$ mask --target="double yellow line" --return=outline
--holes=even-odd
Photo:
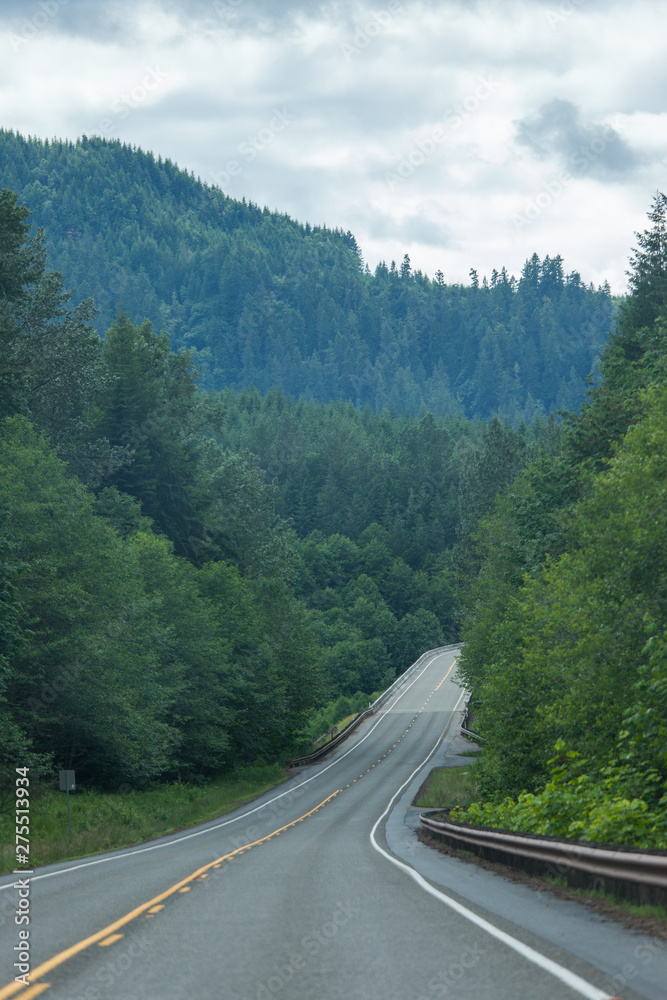
[[[50,984],[35,982],[73,957],[95,944],[106,943],[105,939],[114,934],[120,929],[154,907],[161,909],[160,904],[175,893],[188,890],[192,882],[203,877],[212,869],[252,848],[268,841],[311,816],[339,794],[343,789],[338,789],[310,811],[271,833],[218,858],[197,870],[185,879],[177,883],[164,892],[136,908],[101,930],[61,952],[32,970],[28,977],[30,985],[15,981],[0,989],[0,1000],[12,997],[22,991],[19,1000],[28,1000],[39,995],[49,988]],[[124,935],[117,935],[113,940],[117,940]]]
[[[290,823],[255,841],[242,846],[231,852],[202,867],[164,892],[136,908],[115,922],[61,952],[32,970],[28,977],[29,985],[14,981],[0,990],[0,1000],[5,1000],[20,993],[19,1000],[31,1000],[41,994],[50,987],[49,983],[37,982],[54,969],[95,944],[110,945],[123,937],[118,930],[148,911],[159,912],[163,901],[176,893],[189,891],[192,882],[206,876],[210,870],[256,846],[266,842],[314,814],[343,790],[338,789],[311,810]],[[434,694],[449,676],[459,657],[457,657],[433,692]]]

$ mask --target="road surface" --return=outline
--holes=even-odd
[[[547,1000],[667,998],[667,947],[604,920],[579,905],[537,892],[422,846],[413,834],[419,811],[411,804],[430,767],[446,759],[460,722],[462,694],[454,679],[456,651],[432,655],[376,716],[366,721],[329,760],[296,772],[286,784],[222,819],[139,848],[36,870],[29,883],[31,981],[27,986],[14,982],[18,927],[13,923],[19,896],[10,876],[0,879],[0,998],[44,996],[48,1000],[330,1000]]]

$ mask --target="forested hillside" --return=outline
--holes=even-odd
[[[469,561],[461,674],[473,691],[477,726],[485,741],[480,773],[485,804],[471,807],[467,820],[555,835],[667,848],[667,218],[667,197],[658,193],[631,260],[631,295],[621,311],[618,329],[603,354],[601,387],[591,392],[580,415],[571,417],[556,451],[528,465],[503,494],[468,542],[474,557]]]
[[[129,781],[135,786],[159,779],[202,780],[244,762],[283,759],[321,733],[323,721],[348,713],[402,671],[424,650],[456,636],[453,560],[460,514],[489,508],[496,493],[557,429],[553,421],[515,430],[495,418],[489,425],[448,418],[379,415],[344,404],[297,403],[276,390],[263,397],[256,390],[207,392],[199,387],[190,354],[173,351],[166,335],[121,313],[101,338],[93,328],[90,302],[73,307],[59,275],[46,269],[43,238],[29,235],[29,214],[12,191],[2,190],[0,205],[0,765],[10,769],[19,757],[48,775],[56,765],[74,767],[85,785]]]
[[[303,607],[290,586],[299,560],[289,527],[275,515],[271,491],[252,463],[223,451],[214,440],[220,409],[196,387],[189,357],[172,353],[165,337],[120,318],[102,341],[90,325],[88,307],[71,309],[58,276],[45,271],[41,241],[27,239],[27,213],[8,190],[0,194],[0,325],[2,425],[0,436],[1,605],[0,628],[0,747],[4,769],[24,759],[37,774],[56,765],[75,767],[85,785],[127,781],[137,785],[158,778],[202,779],[244,761],[282,758],[301,742],[309,711],[323,699],[318,651]]]
[[[576,272],[566,274],[560,256],[528,259],[518,280],[501,267],[482,281],[472,269],[470,286],[450,285],[440,272],[432,279],[412,269],[408,258],[368,271],[352,234],[295,222],[288,217],[228,197],[166,161],[113,141],[84,138],[77,142],[43,142],[0,130],[0,186],[15,190],[32,213],[32,224],[45,227],[49,265],[61,273],[78,298],[92,297],[99,312],[93,323],[102,335],[121,309],[138,325],[147,317],[158,332],[164,328],[174,349],[188,348],[206,388],[281,388],[285,395],[326,402],[342,399],[372,410],[488,418],[498,413],[515,424],[556,409],[578,410],[612,323],[610,290],[585,286]]]
[[[560,259],[529,262],[518,283],[497,275],[490,286],[455,287],[403,270],[366,272],[350,235],[307,227],[227,198],[168,165],[114,143],[40,144],[2,134],[16,170],[31,170],[31,201],[4,188],[0,204],[0,773],[20,758],[48,776],[56,766],[75,767],[84,786],[206,780],[241,763],[284,760],[385,686],[424,650],[462,636],[466,644],[461,666],[485,749],[479,768],[482,801],[465,818],[543,832],[653,846],[667,846],[666,512],[667,396],[667,199],[659,194],[631,262],[631,289],[582,409],[564,418],[543,417],[522,377],[534,344],[541,379],[553,394],[563,359],[611,314],[610,296],[562,275]],[[315,328],[302,319],[314,302],[330,320],[347,301],[344,329],[322,334],[321,345],[347,344],[349,372],[361,372],[357,395],[343,389],[343,367],[331,360],[326,393],[286,383],[263,351],[272,336],[286,372],[309,367],[320,353],[300,353]],[[83,249],[115,269],[118,259],[149,298],[102,304],[103,334],[92,302],[70,297],[63,278],[46,265],[59,255],[84,277]],[[434,412],[418,412],[426,400],[373,395],[379,358],[396,375],[391,388],[428,385],[435,355],[454,380],[439,387]],[[258,298],[291,320],[283,328],[268,321],[254,339],[242,316]],[[236,314],[220,289],[244,287],[244,268],[231,271],[236,247],[258,264]],[[71,211],[72,233],[61,238],[36,232],[29,215],[34,204],[47,208],[56,234]],[[153,274],[130,256],[151,230],[156,247]],[[217,339],[256,364],[257,380],[214,349]],[[479,332],[492,315],[499,345],[490,362]],[[521,359],[505,396],[509,343]],[[168,309],[154,290],[171,281],[179,289]],[[63,177],[59,198],[46,185],[56,160]],[[570,338],[563,323],[579,302]],[[407,353],[383,354],[390,341]],[[477,398],[493,382],[495,398]],[[107,257],[96,240],[108,233]],[[96,262],[85,280],[98,282]]]

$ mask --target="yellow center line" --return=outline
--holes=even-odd
[[[34,986],[28,989],[22,996],[26,1000],[32,1000],[30,999],[38,996],[50,987],[51,983],[41,983]]]
[[[175,893],[185,893],[190,891],[191,887],[188,883],[205,878],[210,868],[220,868],[222,861],[233,861],[236,857],[253,847],[264,843],[312,815],[342,791],[338,789],[314,808],[297,819],[266,836],[217,859],[199,869],[191,875],[153,899],[131,911],[123,917],[99,931],[56,955],[33,970],[28,977],[30,984],[95,943],[107,946],[124,936],[113,933],[142,914],[153,915],[163,908],[159,903]],[[35,983],[22,993],[20,1000],[28,1000],[39,995],[51,986],[47,983]],[[0,990],[0,1000],[4,1000],[25,989],[25,984],[12,982]],[[451,672],[457,661],[457,657],[427,700],[440,688]]]
[[[139,906],[101,930],[59,953],[35,968],[29,975],[29,982],[33,983],[71,958],[104,939],[174,894],[191,888],[188,884],[197,879],[215,865],[227,860],[232,860],[239,854],[250,848],[266,842],[272,837],[294,826],[303,819],[313,814],[339,794],[343,789],[338,789],[314,808],[296,820],[289,823],[270,834],[235,850],[203,866],[186,878],[180,881],[159,895]],[[25,984],[15,981],[0,989],[0,1000],[13,996],[23,989]],[[42,983],[30,989],[21,995],[21,1000],[27,1000],[48,988],[48,984]]]
[[[119,940],[125,936],[122,934],[114,934],[104,940],[98,942],[98,947],[104,947],[109,946]],[[23,994],[24,998],[27,994]]]

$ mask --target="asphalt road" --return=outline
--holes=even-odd
[[[297,772],[288,783],[223,819],[138,849],[36,870],[29,885],[31,985],[14,983],[18,928],[13,922],[19,896],[8,877],[0,880],[0,998],[45,996],[49,1000],[270,1000],[432,1000],[443,997],[465,1000],[604,1000],[614,996],[663,1000],[667,997],[667,947],[605,921],[578,904],[566,903],[419,845],[414,834],[418,811],[411,804],[430,767],[447,759],[457,738],[462,692],[453,681],[455,652],[433,656],[375,717],[366,721],[330,760]]]

